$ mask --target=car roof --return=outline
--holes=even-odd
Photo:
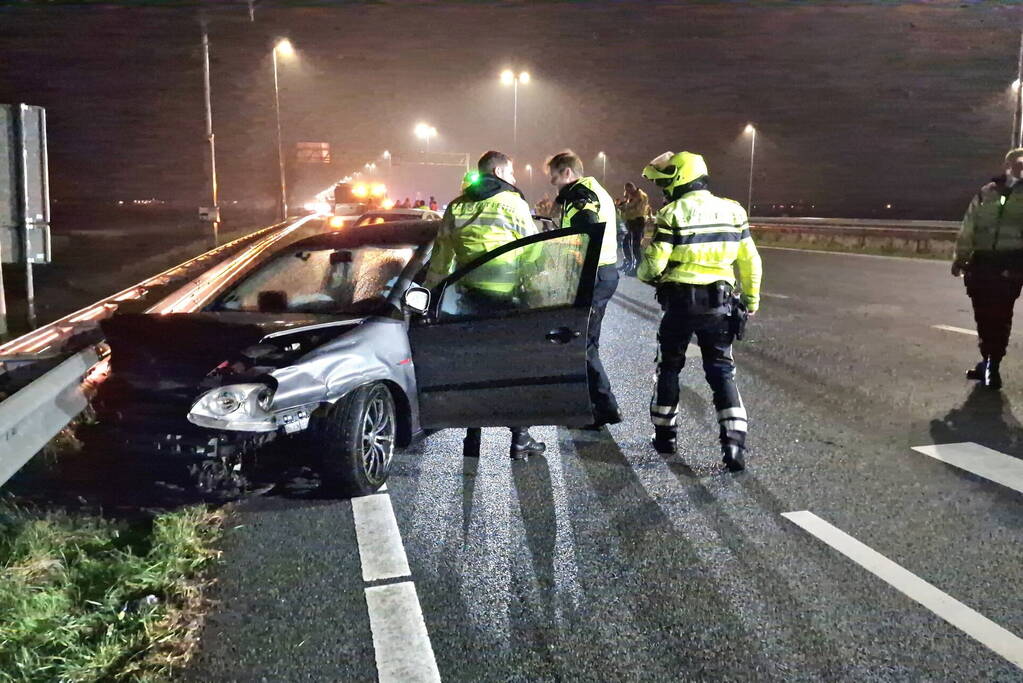
[[[355,248],[367,246],[392,246],[423,245],[435,240],[441,222],[434,220],[408,220],[361,226],[354,230],[351,226],[326,232],[289,244],[289,249],[297,248],[314,250]]]
[[[427,209],[409,208],[393,208],[391,209],[376,209],[366,212],[359,217],[361,218],[369,216],[388,216],[395,215],[418,216],[426,215],[440,217],[441,214],[439,212]],[[412,220],[418,220],[414,218]]]

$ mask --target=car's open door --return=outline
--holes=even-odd
[[[452,427],[517,426],[552,424],[579,425],[592,422],[586,370],[587,328],[603,228],[601,224],[585,229],[562,229],[531,236],[493,250],[449,276],[433,290],[429,314],[412,322],[409,333],[415,367],[422,426],[429,429]],[[497,280],[512,291],[498,293],[478,287],[480,283]]]

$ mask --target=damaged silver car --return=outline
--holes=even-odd
[[[244,487],[247,462],[273,439],[290,439],[295,447],[316,455],[323,483],[339,495],[363,495],[378,490],[387,480],[396,448],[406,447],[429,431],[450,427],[523,426],[538,424],[583,424],[591,420],[585,368],[586,331],[600,238],[583,230],[555,230],[505,245],[452,274],[430,292],[420,286],[438,226],[437,221],[416,221],[323,232],[281,245],[231,278],[199,313],[117,315],[101,323],[112,352],[111,372],[94,402],[103,430],[141,457],[178,465],[203,490]],[[508,306],[490,312],[464,301],[464,278],[498,257],[505,263],[523,262],[521,285]]]

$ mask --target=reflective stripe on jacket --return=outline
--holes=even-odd
[[[427,286],[432,287],[453,271],[471,262],[482,255],[515,240],[536,233],[528,204],[513,186],[492,176],[484,176],[477,184],[470,187],[467,192],[451,202],[446,211],[431,256]],[[458,283],[468,288],[495,294],[512,294],[519,284],[519,262],[530,249],[513,251],[501,256],[474,270]]]
[[[560,228],[581,227],[596,223],[603,223],[605,227],[603,234],[599,261],[599,265],[609,265],[616,264],[618,260],[617,227],[617,211],[614,200],[606,190],[592,177],[586,176],[560,190],[557,200],[562,208]]]
[[[668,283],[709,284],[723,280],[735,286],[737,267],[743,298],[751,312],[758,309],[762,269],[761,259],[750,234],[746,212],[739,204],[731,200],[717,197],[707,190],[695,190],[664,206],[655,216],[656,225],[653,241],[646,247],[638,272],[639,279],[653,285]]]

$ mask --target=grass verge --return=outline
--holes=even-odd
[[[218,555],[212,547],[221,530],[222,513],[198,505],[131,522],[54,511],[42,512],[9,504],[0,505],[0,681],[132,681],[157,679],[187,661],[197,641],[203,609],[202,574]]]

